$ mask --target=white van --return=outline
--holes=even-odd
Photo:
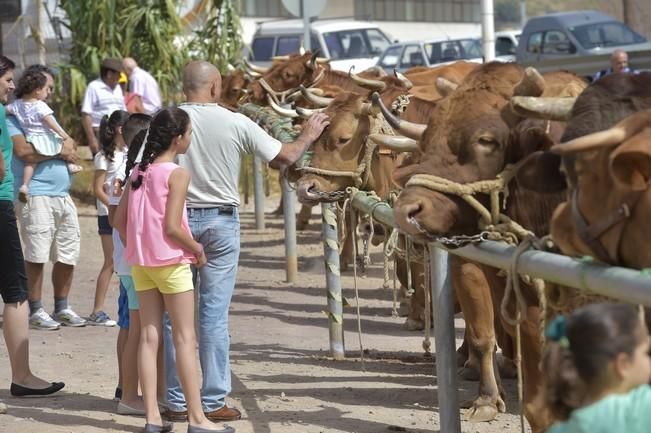
[[[348,71],[352,65],[358,71],[366,69],[375,65],[380,55],[391,42],[387,35],[375,25],[369,22],[337,19],[339,20],[318,20],[311,23],[311,51],[320,50],[319,56],[331,59],[330,64],[333,70]],[[250,60],[262,66],[270,66],[272,57],[286,55],[298,52],[302,45],[303,35],[303,20],[279,20],[260,23],[253,37],[248,55]]]

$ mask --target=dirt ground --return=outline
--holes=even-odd
[[[402,330],[403,319],[391,317],[392,290],[382,289],[381,249],[371,249],[373,262],[366,278],[359,280],[363,347],[366,351],[365,370],[360,362],[355,309],[347,308],[345,316],[347,360],[337,362],[329,359],[325,281],[320,238],[320,217],[313,216],[309,230],[298,234],[299,278],[296,284],[285,283],[283,231],[283,220],[267,213],[265,231],[256,231],[251,204],[242,208],[242,247],[238,279],[230,314],[233,390],[229,404],[242,409],[244,419],[230,423],[239,433],[370,433],[397,432],[420,433],[438,431],[438,410],[433,360],[422,355],[423,333]],[[117,328],[90,327],[64,328],[57,331],[31,330],[31,364],[36,373],[47,379],[65,381],[66,388],[54,397],[35,399],[15,399],[9,395],[10,371],[4,341],[0,349],[0,401],[7,405],[7,413],[0,416],[0,432],[51,433],[140,432],[144,424],[143,418],[115,415],[116,403],[112,401],[117,378],[115,347]],[[101,252],[93,207],[79,206],[82,237],[82,259],[75,273],[70,303],[79,314],[88,315],[92,306],[95,283],[101,260]],[[463,433],[504,433],[520,431],[515,381],[506,381],[508,413],[499,415],[496,421],[482,424],[462,423]],[[114,277],[106,305],[107,312],[116,319],[117,282]],[[460,381],[460,401],[471,399],[477,391],[477,383]],[[352,272],[343,276],[344,296],[354,305]],[[43,300],[49,312],[53,305],[51,284],[45,283]],[[458,345],[463,332],[463,319],[457,319]],[[267,211],[275,208],[277,200],[267,199]],[[187,426],[176,423],[176,432],[184,432]]]

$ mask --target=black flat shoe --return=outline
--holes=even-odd
[[[150,424],[148,423],[146,424],[143,432],[146,433],[168,433],[173,431],[174,425],[173,423],[168,422],[164,422],[162,426],[160,425]]]
[[[26,387],[13,383],[11,384],[10,391],[11,395],[17,397],[22,397],[45,396],[50,395],[59,391],[66,385],[62,382],[52,382],[50,386],[46,388],[36,389]]]
[[[227,426],[226,425],[224,429],[217,430],[213,430],[205,429],[200,427],[188,425],[187,433],[234,433],[235,431],[234,427]]]

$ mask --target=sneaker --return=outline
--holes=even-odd
[[[60,328],[60,324],[51,317],[43,308],[39,308],[35,313],[30,316],[29,321],[31,327],[35,329],[52,330],[56,330]]]
[[[91,314],[87,319],[87,324],[90,325],[100,326],[113,327],[117,325],[117,322],[109,318],[108,314],[102,311]]]
[[[114,395],[113,401],[118,402],[122,399],[122,390],[120,387],[116,387]]]
[[[82,318],[69,307],[53,314],[53,318],[62,325],[74,327],[81,327],[86,326],[87,323],[85,319]]]

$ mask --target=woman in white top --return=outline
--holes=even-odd
[[[101,239],[104,261],[96,282],[96,290],[93,310],[88,319],[88,325],[116,326],[116,321],[112,320],[103,310],[105,300],[113,270],[113,252],[112,229],[108,219],[109,185],[109,180],[114,179],[118,170],[123,163],[127,150],[121,129],[129,117],[129,113],[122,110],[116,110],[109,116],[104,116],[100,122],[99,138],[101,149],[94,157],[95,172],[94,181],[94,190],[97,200],[98,222],[98,233]]]
[[[27,141],[32,144],[37,153],[43,156],[54,156],[60,153],[63,143],[69,136],[58,123],[51,108],[44,101],[48,99],[52,91],[52,87],[48,85],[46,76],[42,72],[35,70],[28,70],[19,79],[15,94],[18,99],[7,106],[7,111],[16,117],[23,131]],[[29,183],[33,175],[36,163],[26,163],[24,164],[23,183],[19,188],[19,200],[23,202],[27,201]],[[67,169],[73,174],[82,170],[80,165],[69,163]]]

